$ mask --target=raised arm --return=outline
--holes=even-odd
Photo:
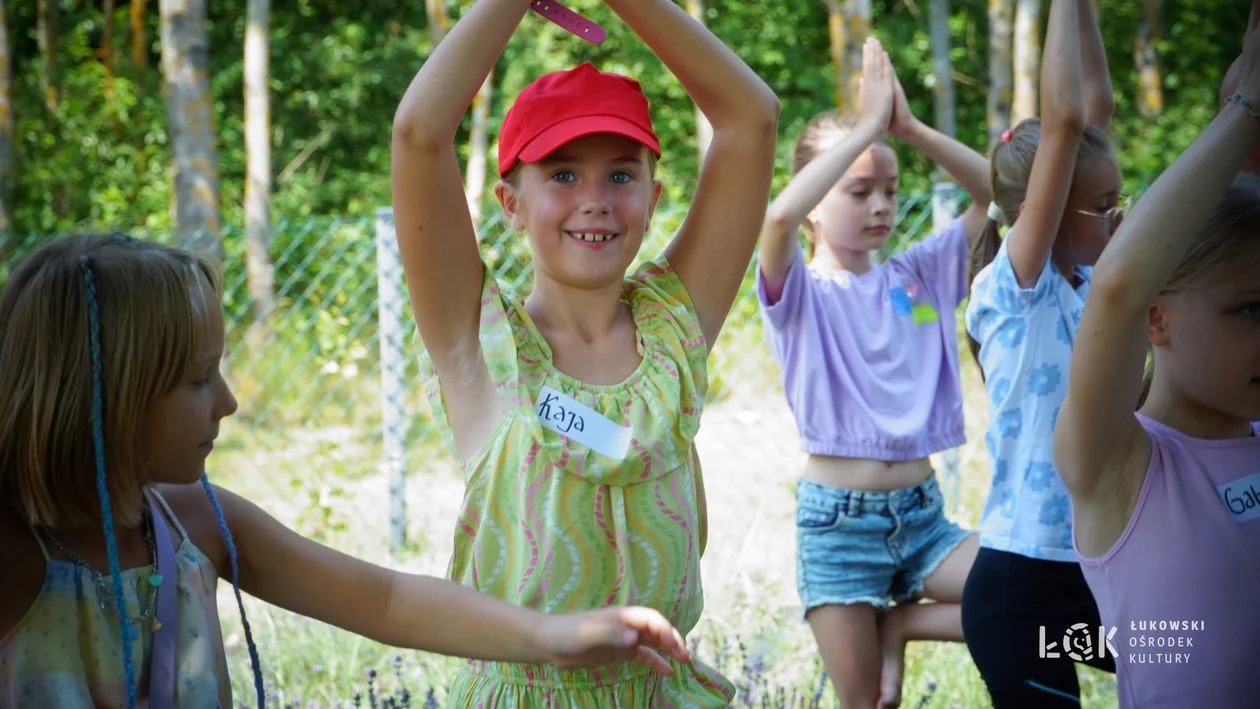
[[[1010,243],[1008,250],[1014,272],[1021,288],[1033,288],[1049,259],[1059,230],[1071,185],[1078,151],[1086,126],[1082,92],[1082,73],[1079,35],[1078,0],[1052,0],[1042,64],[1040,92],[1041,121],[1039,142],[1031,171],[1024,209],[1007,237]]]
[[[1095,126],[1105,131],[1109,129],[1115,107],[1114,93],[1100,27],[1094,6],[1094,0],[1079,0],[1079,30],[1082,68],[1083,74],[1083,94],[1086,124]]]
[[[1250,150],[1260,142],[1260,121],[1237,103],[1229,103],[1187,150],[1156,180],[1122,224],[1094,267],[1089,295],[1073,351],[1069,391],[1055,430],[1056,463],[1075,500],[1090,501],[1113,491],[1127,467],[1118,463],[1145,440],[1133,412],[1140,393],[1148,338],[1150,309],[1223,197]],[[1238,91],[1260,106],[1260,0],[1253,0]],[[1136,466],[1144,472],[1144,460]]]
[[[475,380],[469,366],[480,366],[478,328],[483,273],[473,226],[464,195],[454,141],[462,117],[529,6],[528,0],[479,0],[455,26],[427,59],[402,98],[394,119],[392,138],[392,182],[395,220],[400,252],[420,337],[443,383],[453,385]],[[452,403],[469,398],[452,391]],[[459,418],[459,411],[451,410],[452,418]]]
[[[888,126],[892,112],[891,64],[885,51],[875,39],[869,38],[864,47],[864,66],[859,98],[860,119],[855,127],[828,149],[800,170],[769,207],[762,229],[760,247],[760,266],[771,301],[778,301],[795,254],[797,232],[809,214],[844,175],[852,164],[879,136]]]
[[[711,350],[746,273],[766,209],[774,166],[779,102],[768,86],[714,35],[671,0],[605,0],[612,8],[676,76],[688,94],[713,126],[713,135],[686,221],[665,254],[684,284],[695,306],[706,341]]]
[[[637,659],[667,674],[672,670],[649,648],[656,648],[684,663],[691,660],[679,634],[658,612],[643,608],[611,608],[580,614],[548,615],[515,606],[453,582],[433,577],[395,572],[346,555],[298,535],[243,498],[216,487],[216,493],[238,549],[242,589],[264,601],[388,645],[474,659],[510,662],[548,662],[563,668],[586,667]],[[204,494],[200,496],[198,518],[213,517]]]
[[[990,162],[986,157],[962,143],[940,132],[919,120],[911,111],[900,81],[894,75],[894,106],[892,119],[889,125],[890,134],[912,146],[948,172],[957,180],[972,198],[973,203],[964,216],[964,231],[973,237],[979,234],[987,219],[987,208],[992,199],[990,176]]]

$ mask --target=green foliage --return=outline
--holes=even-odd
[[[83,0],[62,0],[54,78],[61,100],[52,112],[45,107],[40,87],[34,2],[11,7],[16,135],[15,233],[103,229],[168,231],[171,225],[170,150],[160,68],[159,21],[152,3],[147,17],[148,57],[143,69],[130,59],[129,7],[120,4],[115,13],[113,93],[106,96],[101,5]],[[376,207],[390,203],[389,137],[396,104],[432,47],[421,2],[398,0],[316,2],[273,5],[270,23],[274,216],[278,220],[324,215],[369,218]],[[1166,3],[1160,49],[1167,110],[1158,118],[1142,118],[1134,108],[1138,85],[1132,50],[1140,9],[1137,3],[1106,0],[1100,11],[1117,94],[1115,136],[1129,187],[1150,183],[1214,114],[1220,78],[1238,51],[1246,5],[1225,0]],[[535,76],[585,61],[639,78],[649,96],[665,155],[659,172],[666,185],[665,203],[685,204],[698,172],[694,108],[675,78],[599,1],[581,0],[571,4],[608,28],[609,38],[601,47],[581,42],[536,16],[528,17],[498,63],[491,119],[492,139],[512,98]],[[778,3],[708,0],[706,23],[776,90],[783,103],[776,189],[787,180],[792,143],[809,117],[832,106],[835,76],[829,58],[826,8],[822,2]],[[221,0],[208,4],[211,82],[220,154],[224,223],[240,224],[244,177],[243,58],[246,0]],[[950,25],[959,139],[985,149],[985,100],[987,89],[987,1],[959,0],[951,4]],[[890,51],[916,115],[931,123],[933,74],[924,4],[877,0],[873,3],[874,29]],[[903,146],[901,152],[906,190],[926,193],[934,166]],[[457,138],[465,160],[468,120]],[[491,192],[487,190],[486,215],[498,210]],[[451,2],[453,16],[472,1]]]

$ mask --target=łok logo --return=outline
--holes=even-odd
[[[1105,626],[1098,626],[1097,645],[1088,625],[1084,623],[1076,623],[1066,630],[1062,640],[1063,650],[1069,658],[1079,662],[1085,662],[1095,658],[1105,659],[1109,651],[1113,657],[1119,658],[1119,654],[1111,642],[1118,628],[1112,627],[1108,633]],[[1059,643],[1053,642],[1047,645],[1045,626],[1040,626],[1040,658],[1058,659],[1061,654],[1055,650]]]

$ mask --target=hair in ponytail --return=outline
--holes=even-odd
[[[971,285],[980,272],[994,260],[1002,242],[1000,227],[1014,224],[1026,199],[1028,186],[1039,141],[1041,124],[1039,119],[1028,118],[1004,133],[990,153],[991,187],[994,203],[1002,215],[1001,221],[994,219],[995,213],[990,207],[990,217],[973,245],[968,278],[969,296]],[[1111,143],[1105,132],[1094,126],[1088,126],[1081,140],[1076,163],[1078,167],[1087,160],[1111,153]],[[980,343],[968,334],[970,350],[978,365]]]

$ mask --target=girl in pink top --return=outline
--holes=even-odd
[[[1055,460],[1072,499],[1076,548],[1105,629],[1084,629],[1059,644],[1076,652],[1115,654],[1120,706],[1149,708],[1201,706],[1225,709],[1255,707],[1254,660],[1260,653],[1260,610],[1253,595],[1260,586],[1260,324],[1260,191],[1234,181],[1247,156],[1260,142],[1260,0],[1253,1],[1235,88],[1216,119],[1154,184],[1099,258],[1074,349],[1069,391],[1055,429]]]

